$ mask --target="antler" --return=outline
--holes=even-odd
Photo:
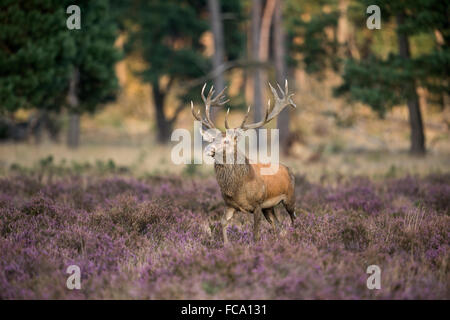
[[[202,99],[205,105],[205,113],[206,119],[202,119],[200,115],[200,111],[197,112],[197,115],[194,111],[193,103],[191,100],[191,110],[193,115],[196,120],[200,121],[207,127],[211,129],[216,128],[210,116],[210,107],[221,107],[227,103],[229,99],[224,100],[220,100],[226,97],[224,93],[226,87],[215,97],[213,98],[215,91],[212,85],[207,96],[205,98],[204,92],[207,84],[205,83],[202,89],[201,94]]]
[[[249,115],[250,109],[251,107],[249,106],[242,122],[239,128],[242,128],[246,121]],[[229,126],[228,121],[228,117],[230,109],[228,108],[227,112],[225,116],[225,127],[226,129],[230,129]]]
[[[261,127],[276,117],[277,117],[280,112],[286,107],[290,105],[296,109],[296,106],[292,99],[293,94],[288,94],[288,82],[286,79],[285,84],[285,88],[284,92],[277,82],[277,85],[281,93],[280,97],[277,92],[269,82],[269,85],[275,100],[274,106],[271,112],[269,114],[270,106],[270,98],[268,101],[268,105],[265,111],[265,115],[261,121],[256,123],[250,124],[246,124],[249,115],[250,109],[250,105],[249,107],[240,128],[244,130],[255,129]]]
[[[210,129],[212,128],[208,122],[204,119],[201,118],[200,110],[197,111],[197,113],[195,113],[193,103],[191,100],[191,111],[193,115],[196,120],[202,122],[203,125]]]
[[[253,129],[261,127],[276,117],[286,107],[290,105],[296,109],[296,106],[292,99],[293,94],[288,94],[288,82],[286,79],[285,84],[285,88],[284,92],[277,82],[277,85],[281,93],[281,97],[275,88],[269,83],[269,85],[275,100],[274,106],[270,112],[270,98],[268,101],[268,105],[265,110],[265,114],[262,120],[256,123],[246,124],[248,119],[251,107],[249,106],[242,122],[239,128],[244,130]],[[200,111],[195,114],[193,103],[191,100],[191,110],[193,115],[196,120],[201,121],[204,126],[210,129],[216,128],[210,116],[210,107],[221,107],[227,103],[230,99],[222,100],[225,96],[224,92],[226,87],[215,97],[213,97],[215,91],[212,85],[206,97],[204,93],[206,86],[206,82],[202,88],[201,95],[205,105],[205,116],[207,117],[202,119]],[[225,118],[225,128],[229,130],[228,117],[230,109],[228,109]]]

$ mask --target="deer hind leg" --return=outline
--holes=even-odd
[[[295,206],[295,202],[293,199],[290,201],[283,201],[283,204],[288,213],[289,213],[291,221],[292,226],[294,226],[295,218],[296,220]]]
[[[262,211],[261,207],[257,206],[253,213],[254,217],[254,232],[253,230],[254,236],[254,240],[255,242],[259,240],[260,236],[260,224],[262,216]]]
[[[224,244],[228,244],[227,229],[228,225],[234,214],[235,210],[234,208],[227,207],[221,219],[222,232]]]
[[[280,223],[276,214],[275,207],[272,207],[271,210],[271,217],[275,224],[279,227],[280,227]]]
[[[273,220],[271,216],[270,208],[265,208],[267,209],[262,209],[262,212],[265,218],[269,224],[273,226],[274,221]]]
[[[274,206],[270,208],[267,208],[262,210],[263,213],[266,219],[271,225],[273,229],[274,230],[275,230],[279,229],[280,225],[280,223],[276,215]]]

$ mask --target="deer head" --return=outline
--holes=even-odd
[[[225,118],[225,125],[226,131],[220,131],[216,127],[211,119],[210,113],[211,107],[223,107],[229,100],[224,95],[225,88],[213,98],[215,92],[212,85],[207,96],[204,93],[206,86],[205,82],[201,92],[201,96],[205,106],[205,118],[201,118],[200,109],[196,114],[193,104],[191,100],[191,110],[193,115],[196,120],[201,122],[200,132],[204,140],[212,143],[207,147],[206,154],[214,158],[216,154],[230,153],[234,153],[236,149],[238,139],[243,135],[246,130],[260,128],[278,116],[283,109],[289,105],[296,108],[296,106],[292,99],[293,94],[288,94],[288,83],[286,79],[284,91],[277,83],[280,95],[278,95],[277,90],[269,83],[270,89],[274,97],[274,104],[272,108],[270,98],[268,101],[264,116],[261,121],[254,123],[247,123],[251,107],[249,106],[245,115],[239,127],[230,128],[228,121],[228,117],[230,109],[228,108]],[[201,128],[204,126],[209,130],[205,131]]]

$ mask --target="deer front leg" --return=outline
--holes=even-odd
[[[257,206],[253,213],[254,215],[254,240],[255,242],[259,240],[260,235],[259,232],[260,224],[262,217],[262,211],[260,206]]]
[[[228,225],[234,214],[235,210],[234,208],[229,207],[227,208],[226,208],[221,220],[222,230],[224,244],[226,244],[228,243],[227,230]]]

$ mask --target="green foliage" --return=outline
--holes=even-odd
[[[345,65],[343,75],[343,84],[334,90],[336,95],[341,95],[348,92],[353,100],[358,100],[370,105],[381,117],[391,107],[402,102],[402,97],[406,96],[409,87],[405,85],[412,80],[411,73],[405,73],[406,63],[397,56],[392,55],[385,61],[372,56],[366,60],[359,61],[353,60],[348,60]]]
[[[309,73],[317,73],[325,69],[330,67],[336,71],[338,63],[337,52],[337,41],[335,38],[329,39],[325,32],[325,28],[335,28],[337,24],[338,14],[336,11],[328,14],[322,13],[313,17],[308,23],[302,23],[305,29],[304,34],[304,43],[297,47],[298,50],[303,53],[303,61],[305,65],[305,70]]]
[[[198,170],[198,165],[193,163],[188,163],[183,170],[183,174],[189,177],[192,177],[196,175]]]
[[[444,37],[444,42],[441,46],[435,41],[428,50],[421,48],[416,52],[412,51],[411,59],[406,60],[401,58],[399,54],[393,50],[385,59],[371,52],[367,58],[361,60],[351,59],[346,62],[343,74],[343,84],[334,90],[336,95],[346,95],[350,100],[361,101],[369,105],[381,116],[392,107],[403,103],[414,94],[415,86],[410,84],[418,84],[428,89],[431,93],[442,94],[443,92],[450,93],[448,78],[450,71],[449,28],[448,16],[449,12],[449,5],[444,1],[435,0],[431,1],[397,1],[389,4],[383,1],[372,1],[360,0],[363,5],[375,4],[380,6],[384,25],[393,19],[400,13],[405,14],[404,24],[397,25],[397,32],[404,33],[410,38],[412,37],[425,39],[425,43],[430,43],[429,38],[434,38],[434,33],[437,29]],[[383,30],[373,30],[373,32],[383,32]]]
[[[140,73],[144,81],[156,84],[163,75],[184,80],[200,76],[210,69],[208,61],[202,54],[203,46],[200,42],[201,35],[209,28],[206,19],[201,19],[202,7],[202,1],[180,1],[166,0],[164,1],[137,1],[136,15],[137,31],[132,34],[128,43],[128,49],[135,49],[142,53],[143,58],[148,63],[149,67]]]
[[[337,56],[338,43],[335,35],[339,13],[336,8],[336,1],[332,0],[323,0],[312,3],[308,1],[288,1],[286,9],[284,13],[286,20],[290,55],[291,57],[295,56],[299,51],[302,55],[301,61],[293,59],[288,63],[292,66],[302,62],[307,73],[315,73],[320,75],[320,72],[328,68],[337,69],[339,64],[339,60]],[[331,7],[331,12],[324,12],[322,9],[324,5]],[[334,34],[331,39],[325,30],[330,29]],[[297,44],[293,39],[299,36],[303,41]],[[302,18],[302,13],[308,13],[306,16],[311,18]]]
[[[360,2],[366,7],[370,5],[377,5],[381,8],[382,18],[385,21],[392,18],[397,14],[401,12],[407,13],[405,22],[399,29],[411,36],[412,35],[424,32],[433,32],[438,29],[442,34],[445,40],[445,43],[448,45],[450,38],[449,5],[448,1],[434,0],[407,0],[395,1],[373,0],[357,0]]]
[[[5,0],[0,3],[0,102],[0,111],[14,111],[20,108],[36,107],[46,109],[55,109],[59,108],[67,88],[70,75],[71,62],[76,56],[76,47],[73,39],[65,24],[66,20],[65,8],[58,0],[27,1]]]
[[[71,30],[69,33],[73,36],[77,50],[72,65],[78,69],[80,73],[80,77],[78,93],[80,100],[80,111],[86,111],[93,112],[99,104],[112,100],[115,96],[118,86],[118,82],[115,73],[114,66],[121,56],[119,52],[114,46],[117,34],[117,28],[116,23],[113,19],[108,0],[99,0],[93,1],[85,0],[81,1],[73,1],[67,1],[71,4],[76,4],[80,6],[81,12],[81,30]]]
[[[226,57],[229,61],[239,59],[244,52],[245,44],[245,17],[242,2],[241,0],[221,0],[221,10],[223,19],[224,39],[225,45],[224,43]]]
[[[148,65],[146,69],[138,73],[143,80],[154,85],[163,77],[168,77],[170,86],[174,81],[183,82],[204,76],[211,70],[211,62],[204,54],[204,46],[201,42],[202,35],[210,29],[206,1],[198,0],[157,0],[149,2],[136,0],[130,8],[127,15],[133,19],[128,20],[127,27],[131,32],[126,48],[128,52],[132,51],[140,53]],[[244,20],[241,2],[237,0],[221,2],[224,27],[224,37],[227,60],[237,59],[241,54],[244,46],[244,38],[242,30],[242,21]],[[180,97],[183,103],[193,100],[198,100],[200,87],[196,86],[187,91],[182,92]]]
[[[59,162],[55,161],[53,155],[48,155],[48,156],[40,159],[30,167],[24,166],[17,163],[12,163],[9,168],[9,172],[19,174],[26,174],[37,177],[41,181],[44,179],[50,180],[54,177],[85,175],[87,174],[100,176],[115,175],[129,173],[130,171],[129,167],[117,165],[112,159],[104,160],[96,160],[94,164],[86,161],[85,162],[81,162],[73,160],[69,162],[62,158]]]
[[[18,1],[5,0],[0,3],[0,43],[0,110],[12,112],[20,108],[32,108],[60,110],[64,103],[73,69],[78,68],[80,72],[80,86],[79,91],[80,111],[93,111],[97,105],[112,97],[117,87],[117,82],[114,71],[114,64],[119,58],[117,50],[113,47],[116,35],[114,20],[109,16],[109,0],[83,1],[58,1],[54,0]],[[72,3],[81,7],[81,30],[69,30],[66,26],[66,20],[69,16],[65,9]]]
[[[450,71],[450,49],[447,45],[440,50],[436,50],[429,54],[423,55],[415,59],[414,62],[417,73],[417,78],[424,87],[434,93],[438,93],[445,92],[448,96],[450,93],[449,77]]]

